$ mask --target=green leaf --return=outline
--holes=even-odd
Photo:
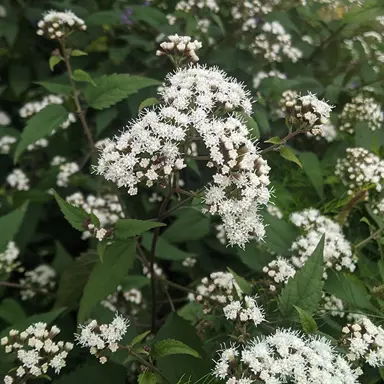
[[[79,69],[74,70],[74,71],[72,76],[73,80],[80,82],[86,82],[91,84],[94,86],[96,86],[96,84],[90,75],[86,71]]]
[[[63,246],[60,242],[55,242],[56,248],[56,252],[55,257],[52,263],[52,267],[54,268],[56,272],[60,274],[63,271],[73,262],[73,258],[71,256]]]
[[[92,26],[107,25],[113,25],[120,24],[120,18],[119,14],[115,11],[110,10],[112,11],[102,11],[93,13],[88,17],[85,20],[86,25]]]
[[[317,306],[321,298],[324,282],[322,281],[324,268],[323,252],[324,248],[324,236],[323,236],[313,253],[308,259],[303,267],[298,270],[293,278],[289,279],[282,291],[278,299],[280,311],[284,317],[291,317],[295,306],[297,306],[311,314],[317,309]]]
[[[95,79],[96,87],[87,86],[84,93],[90,107],[101,110],[109,107],[127,98],[128,96],[137,92],[143,88],[160,84],[160,82],[156,80],[139,76],[131,76],[124,74],[115,74],[113,75],[105,76]]]
[[[195,257],[196,254],[183,251],[170,243],[162,236],[160,236],[157,242],[156,253],[156,257],[161,259],[170,260],[183,260],[189,257]],[[143,247],[149,251],[151,249],[152,239],[152,235],[149,233],[144,233],[142,237],[142,243]]]
[[[152,348],[151,354],[157,359],[170,355],[180,354],[184,354],[193,356],[197,358],[201,358],[200,357],[199,353],[187,345],[180,341],[172,339],[166,339],[156,343]]]
[[[56,200],[59,206],[61,211],[64,215],[66,219],[72,226],[74,228],[80,231],[85,231],[84,223],[91,217],[86,211],[79,207],[74,206],[67,202],[63,199],[54,191],[53,192]]]
[[[87,55],[89,54],[85,52],[77,49],[74,49],[73,51],[72,49],[71,56],[75,57]]]
[[[165,14],[161,11],[155,7],[144,7],[141,5],[133,5],[131,7],[133,12],[132,15],[132,19],[139,22],[142,21],[159,30],[163,30],[164,26],[167,22]]]
[[[240,288],[245,294],[250,295],[252,294],[252,288],[250,284],[242,277],[237,274],[231,269],[228,266],[228,271],[233,275],[235,280],[239,286]]]
[[[138,378],[138,384],[159,384],[164,382],[163,380],[158,374],[147,371],[140,374]]]
[[[139,106],[139,113],[145,108],[161,103],[160,102],[157,98],[150,97],[152,98],[148,98],[141,102]]]
[[[295,163],[298,165],[302,168],[302,164],[301,163],[294,153],[291,148],[285,147],[284,147],[280,149],[280,155],[285,159]]]
[[[325,198],[324,197],[324,185],[323,174],[320,162],[316,154],[312,152],[303,152],[299,154],[299,158],[301,162],[304,171],[321,199]]]
[[[88,281],[84,289],[83,295],[81,299],[78,317],[79,324],[86,321],[91,311],[97,303],[106,298],[106,296],[116,291],[117,287],[121,282],[123,278],[129,271],[132,267],[135,259],[136,249],[136,241],[130,240],[128,241],[117,241],[108,246],[105,252],[104,262],[98,261],[90,276]]]
[[[316,323],[311,314],[297,306],[294,306],[299,315],[300,321],[302,328],[305,333],[310,334],[316,332],[318,328]]]
[[[275,136],[265,141],[265,143],[280,144],[281,142],[281,138],[277,136]]]
[[[57,94],[63,95],[67,95],[71,93],[73,91],[72,90],[71,86],[64,84],[53,82],[49,82],[44,81],[40,82],[35,82],[35,84],[39,84],[40,85],[50,92]]]
[[[257,123],[259,128],[262,135],[264,135],[268,134],[271,130],[271,128],[268,120],[268,116],[266,111],[264,107],[259,106],[255,106],[256,112],[254,116],[254,118]]]
[[[26,212],[27,212],[28,205],[26,202],[22,207],[15,210],[11,212],[6,215],[0,217],[0,253],[5,249],[9,241],[13,240],[16,235],[17,234],[22,223]]]
[[[146,337],[148,335],[152,332],[150,331],[146,331],[136,336],[130,343],[131,346],[133,346],[143,341]]]
[[[117,238],[122,239],[126,239],[134,237],[139,235],[151,229],[166,226],[166,224],[158,222],[152,221],[145,221],[133,219],[121,219],[116,222],[115,227],[115,231],[114,233]]]
[[[58,286],[56,297],[55,308],[59,308],[64,306],[70,308],[77,308],[85,286],[91,273],[97,262],[97,256],[93,253],[86,253],[74,260],[65,268],[61,274]]]
[[[18,302],[12,299],[8,298],[5,298],[1,301],[0,306],[0,318],[4,321],[9,324],[20,322],[26,319],[26,315],[23,309]]]
[[[97,245],[97,253],[101,262],[103,262],[106,248],[107,248],[108,242],[108,240],[102,240],[104,241],[99,241]]]
[[[251,117],[245,113],[243,112],[236,112],[236,116],[245,122],[246,125],[251,136],[251,137],[256,139],[260,138],[260,132],[259,127],[256,121]]]
[[[66,121],[68,117],[68,113],[63,106],[57,104],[53,104],[47,106],[31,118],[28,121],[21,135],[21,139],[16,148],[14,156],[14,161],[17,162],[21,154],[26,150],[29,145],[34,143],[38,140],[43,138],[51,134],[53,130],[58,129],[62,123]]]
[[[98,138],[101,134],[109,125],[118,115],[117,107],[113,107],[99,112],[97,112],[95,120],[96,120],[96,135]]]
[[[49,66],[51,70],[52,71],[53,71],[55,66],[63,60],[63,58],[59,56],[51,56],[49,60]]]

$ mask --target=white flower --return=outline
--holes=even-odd
[[[184,267],[191,268],[196,264],[197,260],[196,258],[192,257],[188,257],[182,261],[182,264]]]
[[[20,191],[26,191],[30,189],[30,181],[29,179],[24,172],[20,169],[15,169],[7,176],[6,180],[9,185],[14,188]]]
[[[317,140],[320,140],[321,138],[325,139],[328,143],[334,141],[337,136],[337,132],[336,128],[329,119],[325,124],[322,125],[320,130],[318,131],[320,132],[307,131],[306,134],[309,137],[313,137]]]
[[[180,36],[176,34],[167,37],[168,41],[162,42],[159,46],[163,49],[156,52],[157,56],[168,55],[172,56],[185,57],[189,59],[193,62],[197,62],[200,58],[196,55],[196,51],[202,48],[202,43],[197,40],[192,41],[192,38],[189,36]]]
[[[10,125],[11,121],[10,116],[9,118],[8,114],[3,111],[0,110],[0,126],[6,126]]]
[[[25,272],[24,278],[20,279],[19,283],[26,287],[20,291],[21,299],[26,300],[30,299],[36,296],[36,290],[44,291],[47,292],[52,291],[56,284],[55,280],[56,278],[56,273],[53,268],[46,264],[41,264],[34,269],[29,271]]]
[[[80,169],[77,163],[73,162],[67,162],[67,161],[64,157],[60,156],[56,156],[52,159],[51,164],[53,166],[58,166],[59,170],[57,177],[57,185],[61,187],[66,187],[70,184],[69,183],[71,176],[80,171]]]
[[[15,137],[7,135],[0,137],[0,154],[8,154],[10,151],[12,146],[17,140]]]
[[[279,256],[276,260],[271,261],[268,265],[263,268],[263,272],[268,274],[269,277],[273,278],[274,282],[279,283],[287,283],[289,279],[295,275],[296,271],[289,261]]]
[[[279,219],[281,219],[283,218],[283,214],[279,208],[275,205],[271,203],[267,205],[267,212],[271,215]]]
[[[21,264],[18,258],[20,252],[18,248],[15,243],[16,242],[10,241],[7,245],[5,250],[1,253],[0,254],[0,273],[4,273],[8,274],[15,270],[19,268]]]

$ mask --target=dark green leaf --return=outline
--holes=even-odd
[[[309,334],[313,333],[317,331],[317,325],[311,314],[304,310],[296,306],[294,306],[299,315],[300,321],[302,328],[305,333]]]
[[[0,306],[0,318],[6,322],[6,323],[11,324],[17,323],[25,320],[26,316],[26,315],[23,309],[18,302],[14,300],[9,298],[6,298],[1,301]]]
[[[284,147],[280,149],[280,155],[285,159],[295,163],[301,167],[302,169],[302,164],[294,153],[292,149],[287,147]]]
[[[108,246],[105,252],[104,261],[98,261],[89,278],[84,290],[80,305],[78,316],[79,323],[86,321],[93,307],[102,300],[106,298],[107,295],[116,291],[117,287],[121,282],[123,278],[129,271],[131,269],[135,259],[136,249],[136,242],[132,240],[127,241],[117,241]]]
[[[68,117],[68,113],[63,106],[57,104],[53,104],[47,106],[31,118],[28,121],[21,135],[21,139],[16,148],[14,158],[15,162],[19,159],[20,155],[26,150],[29,145],[34,143],[38,140],[43,138],[51,134],[53,130],[58,129],[62,123],[66,121]]]
[[[159,384],[163,382],[162,378],[158,375],[158,374],[147,371],[140,374],[138,378],[138,384]]]
[[[57,273],[60,273],[66,269],[73,262],[73,258],[71,256],[63,246],[60,242],[56,242],[56,254],[54,259],[52,263],[52,267],[54,268]]]
[[[172,339],[165,339],[158,342],[152,347],[151,354],[157,359],[162,358],[169,355],[182,354],[190,355],[200,359],[199,353],[187,345],[180,341]]]
[[[92,26],[107,25],[105,24],[115,25],[120,23],[120,17],[118,12],[110,10],[112,11],[102,11],[93,13],[88,17],[85,20],[86,25]]]
[[[100,135],[109,125],[118,115],[118,111],[117,111],[116,107],[113,107],[99,112],[97,112],[95,120],[96,120],[96,136],[99,137]]]
[[[72,91],[72,90],[71,86],[64,84],[59,83],[42,81],[43,82],[37,82],[35,83],[40,85],[50,92],[57,94],[66,95],[70,94]]]
[[[145,332],[140,334],[135,337],[130,343],[131,346],[133,346],[143,341],[146,337],[147,336],[151,333],[151,331],[147,331]]]
[[[322,170],[320,162],[316,154],[312,152],[303,152],[299,154],[299,158],[303,169],[321,199],[324,197],[324,183]]]
[[[278,299],[280,311],[284,317],[290,317],[294,311],[294,307],[297,306],[311,314],[315,311],[320,300],[324,283],[322,279],[323,278],[324,264],[323,258],[324,242],[324,236],[323,236],[313,253],[308,259],[303,267],[298,270],[293,278],[289,279],[286,285],[282,291]]]
[[[158,222],[152,221],[145,221],[133,219],[121,219],[116,222],[115,227],[115,231],[114,233],[117,238],[122,239],[126,239],[137,236],[151,229],[166,226],[166,224]]]

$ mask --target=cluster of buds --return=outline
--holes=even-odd
[[[263,272],[267,274],[269,278],[273,280],[273,282],[278,284],[282,283],[286,284],[288,281],[288,279],[294,276],[296,272],[296,270],[289,261],[279,256],[278,258],[272,261],[266,266],[263,268]],[[276,290],[275,284],[270,284],[269,288],[272,292]]]
[[[264,309],[260,306],[258,304],[256,300],[257,296],[253,298],[249,296],[245,296],[244,302],[237,300],[232,302],[223,308],[223,311],[226,318],[233,321],[238,320],[243,323],[252,320],[255,326],[256,326],[263,322],[265,319]]]
[[[88,325],[80,325],[81,332],[75,335],[76,342],[82,347],[89,348],[91,354],[96,356],[101,364],[105,364],[107,361],[107,357],[102,354],[108,350],[114,353],[120,348],[119,341],[121,341],[123,337],[126,333],[129,326],[129,321],[116,313],[114,318],[110,324],[103,324],[99,325],[96,320],[92,320]]]
[[[120,284],[115,292],[107,296],[107,298],[101,302],[101,305],[113,312],[118,312],[126,315],[128,314],[134,316],[138,314],[140,310],[145,309],[146,305],[143,300],[143,296],[140,290],[133,288],[128,290],[124,289]]]
[[[330,113],[333,107],[326,102],[317,98],[315,94],[308,93],[308,95],[303,96],[299,96],[295,99],[286,101],[285,106],[287,119],[292,126],[297,127],[302,130],[306,130],[310,131],[312,135],[321,135],[322,131],[322,126],[329,121]]]
[[[78,17],[71,11],[59,12],[52,10],[46,13],[43,17],[43,19],[38,22],[38,27],[37,34],[41,36],[45,35],[51,39],[61,39],[66,37],[76,30],[85,31],[87,27],[86,26],[84,20]]]
[[[49,368],[52,368],[56,374],[59,374],[61,369],[66,366],[66,360],[69,351],[73,349],[73,343],[59,341],[54,343],[53,339],[61,330],[56,326],[52,326],[50,330],[47,328],[47,324],[39,322],[32,325],[22,332],[13,329],[9,333],[9,335],[1,339],[1,345],[5,347],[5,351],[8,355],[14,352],[20,365],[11,372],[16,376],[7,375],[4,379],[4,383],[9,384],[16,382],[25,382],[28,377],[38,377],[47,373]]]
[[[341,340],[343,345],[345,345],[348,349],[347,359],[350,361],[355,361],[361,359],[371,366],[374,367],[382,367],[384,364],[384,329],[380,326],[375,326],[368,318],[364,317],[353,324],[347,324],[342,330],[345,336]]]
[[[98,228],[96,225],[91,222],[91,218],[89,218],[85,221],[84,226],[84,228],[89,232],[90,236],[91,236],[95,237],[98,241],[102,241],[106,238],[108,238],[112,236],[113,232],[113,228],[106,229],[102,227]]]
[[[182,59],[186,58],[191,61],[195,62],[199,61],[199,57],[197,56],[196,51],[202,47],[202,43],[197,40],[192,41],[191,36],[180,36],[176,34],[167,37],[169,41],[161,42],[160,46],[163,50],[157,50],[156,55],[161,56],[165,55],[173,57],[176,62],[180,63]]]

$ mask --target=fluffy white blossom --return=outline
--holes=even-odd
[[[195,263],[196,265],[197,259],[194,257],[188,257],[182,261],[182,265],[185,267],[190,268],[194,267]]]
[[[355,270],[357,260],[352,251],[351,245],[344,235],[341,226],[332,220],[320,214],[318,210],[312,208],[299,212],[293,213],[290,218],[293,224],[302,229],[303,234],[299,236],[291,246],[293,253],[291,260],[292,264],[297,268],[302,267],[308,258],[313,252],[317,246],[322,236],[325,235],[324,254],[324,263],[325,269],[334,269],[338,271],[345,270],[352,272]],[[328,275],[324,272],[324,278]]]
[[[370,97],[365,97],[362,95],[358,95],[352,99],[350,103],[346,103],[340,116],[340,131],[344,131],[350,134],[354,134],[356,123],[363,122],[367,124],[368,128],[372,131],[382,128],[384,120],[383,113],[381,106],[374,98]]]
[[[341,180],[348,189],[348,194],[352,195],[370,184],[374,184],[374,191],[381,192],[384,185],[384,160],[382,160],[377,156],[365,149],[357,147],[359,148],[348,148],[346,151],[346,157],[338,159],[336,164],[335,173]]]
[[[337,131],[335,126],[329,119],[326,123],[322,124],[321,129],[322,130],[315,130],[315,132],[307,131],[306,134],[309,137],[313,137],[317,140],[325,139],[328,143],[329,143],[335,140],[337,136]]]
[[[178,11],[182,11],[187,13],[191,12],[194,8],[200,9],[204,9],[205,8],[216,13],[220,10],[219,4],[217,0],[182,0],[177,2],[175,9]]]
[[[272,70],[268,72],[260,71],[253,77],[253,87],[256,89],[258,89],[263,80],[268,78],[272,78],[287,79],[287,76],[277,70]]]
[[[163,268],[159,267],[155,262],[153,268],[155,276],[163,276],[164,274],[162,269]],[[143,267],[143,273],[146,277],[150,279],[151,277],[151,272],[148,265],[147,267],[146,265],[144,266]]]
[[[265,22],[261,29],[261,33],[257,34],[251,46],[253,53],[257,55],[260,54],[269,62],[282,62],[285,58],[295,63],[302,57],[302,52],[297,48],[292,45],[292,37],[277,20],[270,22]]]
[[[264,309],[256,302],[257,296],[255,297],[245,296],[243,301],[236,300],[231,302],[222,309],[226,318],[233,321],[238,320],[241,322],[253,321],[254,325],[256,326],[263,322],[265,319]]]
[[[229,348],[224,348],[219,351],[219,358],[216,362],[213,374],[216,378],[226,380],[226,383],[253,383],[258,382],[272,384],[285,383],[318,384],[322,383],[337,384],[357,384],[360,371],[352,369],[348,362],[340,355],[336,351],[329,341],[323,337],[306,337],[295,331],[278,329],[275,333],[269,336],[252,340],[240,349],[233,345]]]
[[[384,198],[383,198],[376,203],[372,204],[372,209],[373,213],[377,215],[381,215],[384,216]]]
[[[141,310],[146,307],[143,298],[141,291],[135,288],[125,290],[122,286],[118,286],[116,292],[107,296],[107,298],[101,302],[101,305],[113,312],[117,312],[121,313],[125,315],[129,315],[134,316]]]
[[[36,150],[40,148],[46,148],[48,145],[48,140],[44,138],[38,140],[32,144],[28,145],[27,150],[30,151]]]
[[[80,333],[75,335],[75,340],[81,347],[90,349],[90,353],[99,359],[100,363],[104,364],[108,360],[102,353],[107,351],[116,352],[119,348],[119,343],[126,333],[129,326],[129,320],[116,313],[114,318],[110,324],[103,324],[99,325],[96,320],[92,320],[86,325],[80,325]]]
[[[17,140],[15,137],[7,135],[3,135],[5,136],[0,137],[0,154],[9,154],[10,151],[13,145]]]
[[[9,185],[17,190],[22,191],[26,191],[30,189],[30,181],[29,179],[24,172],[20,169],[15,169],[7,176],[6,180]]]
[[[321,302],[322,307],[319,311],[320,314],[325,315],[330,315],[330,316],[343,318],[345,316],[346,312],[345,306],[342,300],[335,296],[323,292]]]
[[[283,214],[279,208],[275,205],[271,203],[267,205],[267,211],[270,215],[275,217],[279,219],[281,219],[283,218]]]
[[[384,366],[384,330],[381,326],[377,326],[371,322],[368,318],[364,317],[353,324],[347,324],[342,330],[345,336],[341,339],[343,343],[348,349],[347,359],[351,361],[361,360],[373,367],[380,367]]]
[[[197,40],[192,41],[192,38],[189,36],[181,36],[177,35],[171,35],[167,37],[168,41],[165,41],[160,44],[161,49],[156,52],[157,56],[167,55],[172,56],[176,61],[176,58],[182,58],[184,57],[189,59],[193,62],[199,61],[199,57],[197,56],[196,51],[202,48],[202,43]]]
[[[11,383],[15,380],[25,381],[31,377],[37,377],[47,373],[50,367],[57,375],[66,365],[66,359],[69,353],[73,348],[73,344],[69,342],[57,341],[59,342],[52,341],[61,330],[55,325],[49,329],[46,323],[39,322],[33,324],[23,331],[11,330],[8,336],[1,338],[1,345],[5,347],[5,353],[14,353],[19,365],[11,374],[5,377],[4,382]]]
[[[61,156],[56,156],[52,159],[51,164],[51,166],[58,166],[59,171],[57,177],[57,185],[60,187],[66,187],[69,185],[70,177],[76,173],[79,172],[80,169],[77,163],[73,162],[68,162],[67,159]]]
[[[56,273],[53,268],[46,264],[41,264],[34,269],[29,271],[26,271],[24,276],[19,282],[21,286],[22,284],[25,288],[20,291],[21,299],[26,300],[36,297],[36,291],[44,292],[48,292],[52,291],[56,284]]]
[[[23,270],[20,267],[21,263],[19,262],[18,257],[20,252],[15,242],[11,241],[9,242],[8,242],[6,247],[4,251],[0,253],[0,274],[4,274],[4,273],[8,274],[15,270]]]
[[[65,103],[63,97],[52,94],[49,95],[45,96],[40,100],[26,103],[19,111],[20,117],[24,118],[28,118],[34,115],[39,112],[47,106],[53,104],[61,104]],[[61,124],[61,128],[65,129],[69,127],[72,123],[76,122],[76,118],[73,113],[69,113],[66,121]],[[56,132],[54,130],[53,134]]]
[[[10,125],[11,121],[10,117],[9,116],[6,112],[0,110],[0,126],[6,126]]]
[[[281,257],[277,257],[277,259],[273,260],[268,265],[263,268],[263,272],[267,274],[269,278],[271,278],[276,284],[284,283],[286,284],[290,278],[294,276],[296,272],[295,268],[292,265],[288,260]],[[276,288],[274,285],[270,286],[270,290],[274,291]]]
[[[110,194],[100,195],[102,196],[97,196],[90,194],[85,197],[81,192],[77,192],[67,197],[66,196],[66,201],[71,204],[75,206],[80,207],[88,213],[92,213],[99,219],[101,227],[107,227],[111,226],[116,223],[119,219],[124,217],[124,215],[119,200],[118,196]],[[89,231],[84,231],[82,237],[84,239],[90,238],[91,234]]]
[[[85,31],[87,27],[86,26],[83,19],[76,16],[73,12],[68,10],[63,12],[59,12],[54,10],[51,10],[44,14],[42,20],[39,21],[37,25],[38,27],[37,34],[41,36],[45,35],[51,39],[60,39],[66,37],[76,30]]]

